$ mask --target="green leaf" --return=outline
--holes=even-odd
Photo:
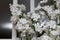
[[[31,38],[30,34],[26,33],[26,40],[31,40]]]
[[[20,15],[19,18],[25,18],[25,17]]]

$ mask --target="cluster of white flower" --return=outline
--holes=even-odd
[[[23,4],[21,5],[10,5],[11,11],[13,13],[11,13],[13,16],[11,18],[12,23],[15,24],[16,30],[19,30],[17,31],[21,34],[19,35],[22,39],[25,38],[24,40],[26,39],[27,40],[60,40],[60,35],[59,37],[60,33],[60,27],[58,24],[57,26],[56,18],[58,17],[55,17],[59,14],[60,14],[59,10],[60,11],[59,7],[58,9],[54,9],[53,7],[55,6],[51,5],[52,6],[47,5],[42,7],[42,6],[38,4],[38,5],[35,9],[35,11],[39,11],[37,12],[29,12],[26,14],[21,11],[27,10],[24,8],[26,8]],[[40,3],[45,3],[49,0],[42,0],[44,1],[40,1]],[[38,36],[38,35],[42,35],[43,36]],[[56,1],[58,0],[54,0]],[[41,9],[42,9],[42,10],[41,11]]]
[[[38,20],[40,17],[41,16],[37,13],[32,13],[31,18],[32,19],[36,21],[38,21]]]

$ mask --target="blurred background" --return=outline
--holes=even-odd
[[[11,38],[12,34],[11,36],[12,31],[11,27],[12,29],[12,26],[10,20],[10,18],[11,14],[9,13],[11,13],[9,9],[9,3],[12,3],[12,0],[0,0],[0,39]]]

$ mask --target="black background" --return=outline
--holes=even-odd
[[[10,21],[10,16],[11,16],[9,8],[9,3],[12,3],[12,0],[0,0],[0,39],[7,38],[11,38],[12,34],[11,36],[12,30],[10,29],[6,29],[2,28],[1,24],[6,22],[10,22],[9,19]]]

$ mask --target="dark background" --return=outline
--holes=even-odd
[[[6,29],[2,28],[1,24],[8,22],[10,22],[11,12],[10,11],[9,4],[11,3],[12,5],[13,1],[14,0],[0,0],[0,39],[9,38],[13,37],[12,36],[12,29],[8,29],[4,28]],[[24,4],[25,5],[27,10],[24,12],[29,12],[30,10],[30,0],[18,0],[19,5],[20,4]],[[36,0],[38,1],[35,0],[35,5],[36,7],[37,3],[41,0]]]
[[[12,34],[11,36],[12,31],[13,30],[9,29],[4,28],[6,29],[2,28],[1,24],[8,22],[10,22],[10,18],[11,14],[9,13],[11,13],[9,9],[9,3],[12,3],[12,0],[0,0],[0,39],[7,38],[11,38]]]

